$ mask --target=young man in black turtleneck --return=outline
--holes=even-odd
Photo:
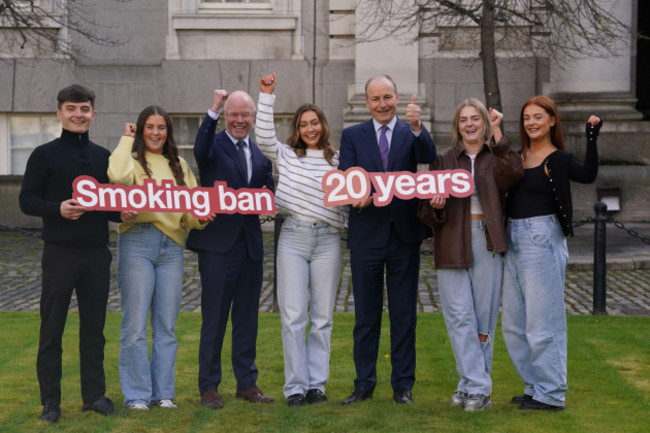
[[[105,341],[103,333],[109,287],[111,254],[107,246],[109,238],[108,218],[119,220],[119,214],[97,211],[87,212],[72,199],[72,185],[75,178],[81,175],[91,176],[101,183],[108,183],[107,170],[110,151],[88,140],[88,130],[95,115],[94,106],[95,94],[82,85],[72,85],[61,90],[57,96],[58,104],[57,115],[63,127],[61,137],[35,148],[28,161],[19,199],[21,210],[26,214],[42,217],[44,248],[42,258],[42,290],[40,302],[41,325],[37,361],[37,371],[43,408],[41,420],[57,423],[61,414],[62,338],[73,288],[77,296],[80,325],[79,340],[81,384],[83,411],[94,411],[103,415],[116,414],[113,403],[105,397],[104,350]]]

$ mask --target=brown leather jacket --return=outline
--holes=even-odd
[[[488,249],[494,253],[504,253],[507,249],[504,212],[506,191],[523,176],[523,166],[521,158],[511,147],[508,138],[504,135],[497,144],[493,140],[480,151],[476,158],[474,182],[484,214]],[[434,229],[434,245],[435,263],[437,268],[472,267],[471,233],[470,197],[460,198],[450,196],[446,201],[444,209],[435,211],[429,204],[429,200],[421,200],[418,209],[418,216],[422,222]],[[465,151],[464,147],[461,143],[442,153],[430,167],[430,170],[443,170],[464,169],[471,172],[471,162]]]

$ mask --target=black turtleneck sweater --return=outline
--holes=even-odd
[[[21,210],[26,214],[42,217],[43,223],[42,237],[44,241],[75,247],[84,248],[102,246],[108,243],[108,223],[109,213],[101,211],[88,211],[77,220],[70,220],[62,217],[60,211],[61,202],[72,198],[73,179],[81,175],[91,176],[101,183],[108,183],[107,170],[110,151],[90,141],[87,133],[79,134],[63,130],[60,138],[37,147],[30,156],[26,168],[19,200]],[[111,219],[119,221],[119,213],[111,215]]]

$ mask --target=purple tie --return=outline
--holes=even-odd
[[[387,168],[388,157],[389,149],[388,140],[386,134],[388,127],[385,125],[381,127],[381,133],[379,139],[379,143],[378,143],[381,156],[383,164],[384,172]]]

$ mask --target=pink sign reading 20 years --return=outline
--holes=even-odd
[[[322,187],[325,192],[324,203],[327,207],[352,204],[370,197],[372,191],[373,202],[375,206],[387,206],[395,196],[402,199],[423,198],[431,198],[435,196],[442,196],[446,198],[450,196],[459,197],[466,197],[471,195],[474,189],[474,184],[471,174],[464,169],[411,172],[406,171],[396,172],[367,172],[359,167],[351,167],[344,172],[340,170],[333,170],[326,173],[322,180]]]

